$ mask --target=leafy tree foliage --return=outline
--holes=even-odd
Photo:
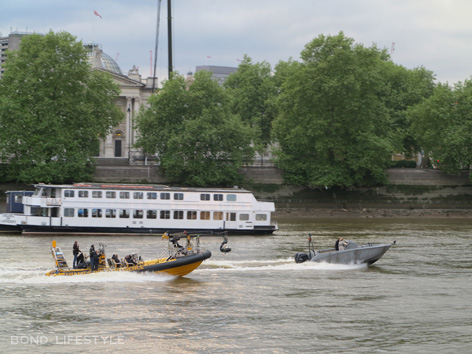
[[[403,152],[407,157],[411,157],[417,152],[421,151],[421,147],[411,133],[410,128],[410,122],[407,117],[407,109],[421,102],[425,99],[432,95],[434,86],[434,76],[432,72],[421,67],[410,70],[400,65],[396,65],[389,61],[385,61],[385,87],[382,95],[382,99],[388,109],[392,124],[392,135],[394,147],[394,152]]]
[[[388,110],[381,98],[385,88],[384,69],[387,56],[385,52],[374,47],[368,48],[355,43],[341,32],[336,36],[320,36],[307,45],[301,54],[302,63],[280,64],[275,69],[281,68],[281,74],[285,77],[278,100],[279,115],[274,124],[274,132],[280,146],[277,163],[284,170],[287,182],[311,187],[322,186],[349,186],[358,184],[382,182],[385,178],[384,171],[393,150]]]
[[[426,100],[408,110],[408,116],[411,122],[411,132],[423,148],[427,157],[432,158],[434,164],[448,173],[454,173],[463,168],[468,168],[472,162],[472,80],[465,80],[464,83],[459,82],[453,88],[446,84],[440,84],[434,88],[433,95]]]
[[[30,35],[23,37],[19,51],[9,52],[4,75],[0,83],[0,152],[2,161],[8,163],[9,178],[23,183],[42,182],[62,182],[88,178],[91,172],[90,158],[95,152],[99,137],[105,136],[112,126],[116,125],[124,116],[114,103],[120,88],[104,73],[92,71],[87,59],[87,54],[81,42],[77,42],[73,36],[65,32],[57,33],[49,32],[46,36]]]
[[[231,113],[228,93],[211,78],[211,73],[202,71],[195,74],[194,82],[187,88],[184,78],[180,76],[175,76],[166,82],[160,92],[149,99],[150,107],[142,111],[137,118],[137,128],[140,136],[137,145],[142,148],[148,153],[157,153],[161,168],[167,177],[172,181],[192,185],[227,185],[238,182],[240,178],[238,171],[243,162],[253,158],[254,152],[250,145],[253,137],[250,127],[241,121],[240,117]]]
[[[252,64],[251,58],[245,55],[236,72],[230,75],[225,81],[224,86],[229,92],[232,98],[231,102],[232,112],[239,115],[243,121],[249,124],[255,132],[255,139],[254,143],[258,148],[259,151],[263,151],[270,142],[271,136],[272,122],[276,114],[275,105],[276,88],[274,80],[271,74],[271,68],[269,63],[265,62]]]

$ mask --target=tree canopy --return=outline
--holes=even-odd
[[[383,76],[384,63],[387,58],[386,52],[375,47],[367,48],[346,37],[342,32],[335,36],[320,36],[309,43],[301,53],[302,63],[283,64],[281,71],[285,78],[277,101],[279,114],[274,123],[274,134],[279,144],[277,163],[284,171],[287,182],[313,187],[320,186],[349,186],[368,182],[372,183],[385,181],[384,169],[393,151],[391,136],[391,124],[387,108],[381,99],[385,84]]]
[[[472,80],[465,80],[464,83],[459,82],[453,88],[446,84],[440,84],[434,88],[432,96],[408,110],[408,117],[411,122],[411,132],[416,138],[424,150],[426,158],[431,158],[436,166],[449,173],[455,173],[462,168],[468,168],[472,162]]]
[[[176,75],[165,82],[161,91],[149,99],[150,107],[142,111],[137,118],[137,127],[139,134],[137,146],[142,148],[148,153],[157,153],[160,167],[166,176],[173,182],[202,186],[207,185],[228,185],[239,182],[241,178],[238,170],[244,162],[252,159],[255,151],[251,146],[253,135],[249,126],[241,121],[239,116],[231,113],[228,93],[211,77],[211,73],[206,71],[196,72],[193,83],[188,86],[182,76]]]
[[[124,116],[115,103],[120,89],[107,74],[91,70],[86,53],[81,42],[77,42],[73,36],[65,32],[57,33],[50,32],[44,36],[34,34],[23,37],[18,51],[8,52],[4,75],[0,82],[0,154],[2,162],[7,162],[7,178],[26,183],[39,182],[63,182],[89,178],[92,164],[89,157],[96,155],[100,137],[104,137]]]
[[[233,113],[239,115],[243,121],[250,125],[255,133],[255,139],[254,143],[258,148],[259,151],[263,151],[271,141],[271,136],[272,122],[276,114],[275,106],[276,88],[274,79],[271,73],[271,68],[269,63],[265,62],[253,64],[251,58],[244,56],[244,58],[238,67],[238,70],[227,78],[224,83],[224,87],[228,90],[231,98],[231,108]]]

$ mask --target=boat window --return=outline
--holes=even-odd
[[[223,201],[223,194],[214,194],[213,197],[214,201]]]
[[[106,218],[116,218],[116,209],[106,209]]]
[[[195,211],[187,211],[187,219],[190,220],[196,220],[197,218],[197,212]]]
[[[102,191],[92,191],[92,198],[102,198]]]
[[[129,210],[123,209],[122,208],[119,212],[119,217],[122,218],[128,218],[130,217],[130,213]]]
[[[88,191],[84,190],[80,190],[79,192],[78,190],[78,197],[81,198],[88,198]]]
[[[228,202],[229,201],[236,201],[236,195],[234,194],[227,194],[226,198]]]
[[[213,215],[213,220],[223,220],[223,212],[214,212]]]
[[[170,211],[166,210],[161,210],[160,213],[160,219],[170,219]]]
[[[65,190],[64,193],[64,197],[69,197],[73,198],[74,196],[74,190]]]
[[[200,219],[203,220],[210,220],[210,212],[208,211],[201,211],[200,214]]]
[[[41,208],[39,207],[33,207],[32,205],[30,212],[32,216],[41,216]]]
[[[136,199],[143,199],[144,195],[144,193],[142,192],[134,192],[133,194],[133,198]]]
[[[236,221],[236,213],[226,213],[226,221]]]
[[[144,210],[134,210],[133,213],[133,218],[140,219],[142,219],[144,214],[143,211]]]
[[[21,204],[23,201],[23,195],[19,195],[15,194],[14,197],[14,203]]]
[[[182,193],[174,193],[174,200],[183,200],[184,198],[184,194]]]
[[[267,219],[267,214],[256,214],[256,221],[266,221]]]
[[[80,208],[78,210],[78,217],[88,217],[88,209]]]
[[[170,193],[167,193],[163,192],[161,193],[160,194],[160,198],[163,200],[170,200]]]
[[[147,195],[147,199],[157,199],[157,193],[155,192],[148,192]]]
[[[201,194],[200,196],[200,200],[205,201],[209,201],[210,199],[210,194]]]
[[[117,198],[116,197],[116,192],[114,191],[106,191],[106,198],[111,199]]]
[[[130,197],[130,192],[120,192],[120,198],[123,199],[129,199]]]
[[[64,208],[64,217],[74,217],[75,213],[75,212],[74,208]]]
[[[177,219],[184,219],[184,212],[182,211],[174,211],[174,217],[172,218]]]
[[[92,209],[92,217],[95,218],[101,218],[102,216],[102,209]]]
[[[147,210],[147,211],[146,215],[147,219],[156,219],[157,217],[157,211],[155,210]]]
[[[240,214],[239,216],[239,220],[244,221],[250,220],[249,219],[249,214]]]

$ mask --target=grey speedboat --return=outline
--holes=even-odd
[[[308,238],[309,242],[309,253],[297,253],[295,256],[296,263],[302,263],[306,261],[321,262],[340,264],[365,264],[369,265],[374,263],[380,259],[396,241],[391,244],[371,244],[359,245],[352,241],[347,241],[347,243],[344,250],[337,250],[334,248],[322,250],[315,250],[311,238],[311,233]]]

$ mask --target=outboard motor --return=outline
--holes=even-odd
[[[308,260],[309,260],[309,256],[307,254],[303,253],[296,253],[295,258],[295,262],[298,263],[302,263]]]
[[[226,236],[227,235],[223,235],[223,238],[224,240],[220,246],[220,251],[223,253],[227,253],[231,251],[231,248],[227,245],[228,241],[228,240]]]

